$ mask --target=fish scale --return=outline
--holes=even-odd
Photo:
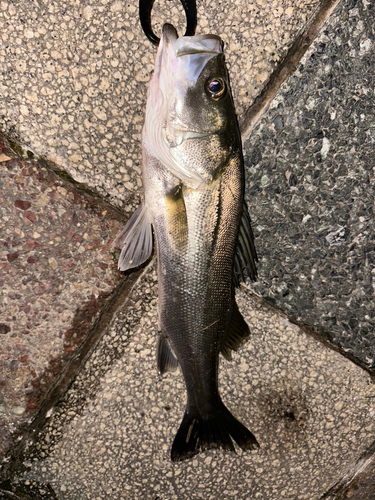
[[[119,263],[120,270],[127,270],[146,261],[151,254],[154,238],[158,263],[158,332],[157,362],[160,371],[173,370],[180,366],[186,384],[187,400],[185,414],[172,446],[171,457],[174,461],[186,459],[205,449],[218,447],[234,451],[233,440],[245,451],[259,446],[252,433],[231,414],[220,398],[218,387],[219,353],[230,360],[231,354],[249,334],[249,329],[236,305],[234,287],[248,276],[255,280],[257,259],[247,208],[243,199],[244,173],[241,144],[220,37],[209,35],[178,38],[173,26],[165,25],[156,58],[156,70],[150,85],[142,138],[144,201],[113,244],[122,248]]]

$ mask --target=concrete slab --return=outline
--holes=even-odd
[[[0,90],[2,98],[0,102],[0,128],[38,155],[42,155],[64,169],[78,181],[85,183],[128,211],[138,205],[141,185],[140,172],[141,157],[140,134],[143,122],[148,82],[153,71],[155,50],[141,30],[138,19],[138,2],[99,0],[89,3],[82,1],[17,2],[2,0],[0,4]],[[320,4],[319,0],[255,0],[251,2],[212,2],[206,0],[198,2],[199,34],[212,32],[222,36],[226,44],[226,56],[229,64],[237,110],[240,115],[259,92],[293,40]],[[169,21],[182,28],[185,20],[179,0],[156,2],[153,18],[157,31],[163,22]]]
[[[110,247],[110,242],[124,223],[124,216],[98,198],[91,195],[66,181],[36,159],[25,159],[15,153],[4,138],[0,136],[0,232],[1,236],[0,269],[0,455],[14,442],[26,421],[35,414],[46,394],[65,367],[68,360],[80,345],[102,310],[123,278],[118,272]]]
[[[60,404],[53,409],[47,424],[35,444],[30,443],[24,461],[24,470],[19,469],[12,482],[12,492],[35,499],[50,498],[69,500],[106,499],[126,500],[139,498],[164,500],[207,499],[253,499],[272,500],[276,498],[314,500],[319,498],[363,452],[373,442],[375,429],[375,389],[368,374],[348,360],[307,335],[285,318],[249,299],[244,289],[238,293],[239,306],[252,330],[250,339],[230,363],[222,362],[220,380],[222,397],[234,414],[254,432],[261,445],[260,450],[246,453],[237,450],[237,454],[212,451],[201,454],[186,462],[172,463],[169,457],[171,442],[182,418],[185,400],[184,382],[180,373],[160,377],[157,373],[155,358],[156,336],[156,276],[151,267],[144,275],[93,354]]]
[[[259,281],[250,288],[254,293],[280,308],[296,321],[310,327],[337,348],[369,370],[375,369],[375,339],[373,333],[375,323],[374,212],[374,125],[375,121],[374,94],[375,7],[373,2],[344,0],[309,50],[298,70],[282,88],[261,121],[252,132],[244,147],[247,184],[246,195],[254,225],[258,253],[260,257]]]

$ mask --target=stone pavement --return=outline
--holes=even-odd
[[[141,198],[140,163],[140,136],[148,81],[152,70],[154,51],[139,30],[135,5],[103,0],[92,5],[56,2],[25,4],[2,0],[0,14],[2,44],[0,48],[0,127],[12,142],[3,141],[0,154],[4,251],[1,257],[3,296],[0,371],[2,424],[0,444],[5,452],[1,472],[0,498],[57,499],[147,498],[163,500],[193,498],[328,499],[372,499],[375,396],[371,376],[374,366],[373,207],[374,91],[374,5],[366,0],[311,2],[278,1],[228,4],[199,3],[199,32],[216,32],[224,38],[236,105],[243,128],[247,183],[246,193],[260,257],[259,282],[243,286],[238,294],[239,307],[251,326],[252,336],[231,363],[221,363],[222,397],[234,413],[250,427],[262,445],[259,451],[234,455],[210,451],[180,465],[169,462],[169,448],[182,415],[185,395],[181,374],[158,377],[154,360],[157,288],[153,261],[146,269],[122,278],[116,270],[116,257],[108,245]],[[312,43],[309,26],[318,26],[337,2],[339,6],[324,25],[296,70],[283,56]],[[184,20],[179,3],[155,5],[155,26],[161,26],[166,10],[177,27]],[[267,103],[277,72],[291,75],[274,99]],[[258,117],[253,124],[249,118],[256,108]],[[88,190],[95,189],[106,202]]]
[[[92,355],[60,403],[53,408],[36,444],[27,447],[23,462],[13,479],[13,489],[20,497],[22,492],[32,499],[55,498],[45,486],[49,484],[57,498],[67,500],[141,499],[178,500],[201,499],[318,499],[372,443],[375,430],[375,389],[368,374],[348,360],[311,337],[277,313],[248,298],[245,288],[238,293],[238,304],[251,328],[252,336],[232,361],[221,363],[220,384],[223,399],[236,416],[257,436],[261,449],[246,454],[237,449],[237,455],[219,450],[202,453],[190,460],[180,463],[170,462],[170,447],[182,417],[185,404],[185,387],[180,372],[159,377],[155,364],[157,311],[156,274],[151,264],[115,318]]]
[[[67,369],[69,360],[87,336],[92,326],[122,281],[117,270],[109,244],[124,223],[124,216],[97,197],[93,196],[59,176],[46,163],[17,155],[4,138],[0,137],[0,201],[1,213],[0,228],[2,236],[0,260],[1,277],[0,344],[0,449],[3,453],[18,435],[26,421],[36,415],[38,409],[59,375]]]
[[[244,145],[247,179],[246,193],[261,259],[259,267],[261,278],[251,288],[256,294],[287,313],[290,318],[309,327],[371,372],[375,369],[375,307],[374,159],[375,124],[374,90],[375,76],[375,6],[373,2],[343,2],[318,36],[296,71],[276,96],[269,109]]]

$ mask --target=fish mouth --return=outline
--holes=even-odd
[[[173,25],[169,24],[170,23],[166,23],[163,25],[162,32],[162,38],[164,39],[164,43],[167,44],[172,44],[173,47],[178,39],[178,35],[176,30]]]
[[[192,55],[202,53],[216,55],[223,51],[223,42],[219,36],[213,34],[186,36],[179,37],[175,28],[171,24],[167,23],[163,25],[162,32],[162,36],[165,46],[170,45],[174,48],[175,56],[180,57],[186,55]]]

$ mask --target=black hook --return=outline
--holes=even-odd
[[[151,13],[153,5],[155,0],[139,0],[139,13],[141,25],[143,30],[147,37],[154,45],[159,45],[160,39],[156,36],[151,27]],[[187,23],[187,28],[184,36],[190,36],[194,35],[197,23],[197,15],[196,0],[180,0],[183,6],[186,15]]]

